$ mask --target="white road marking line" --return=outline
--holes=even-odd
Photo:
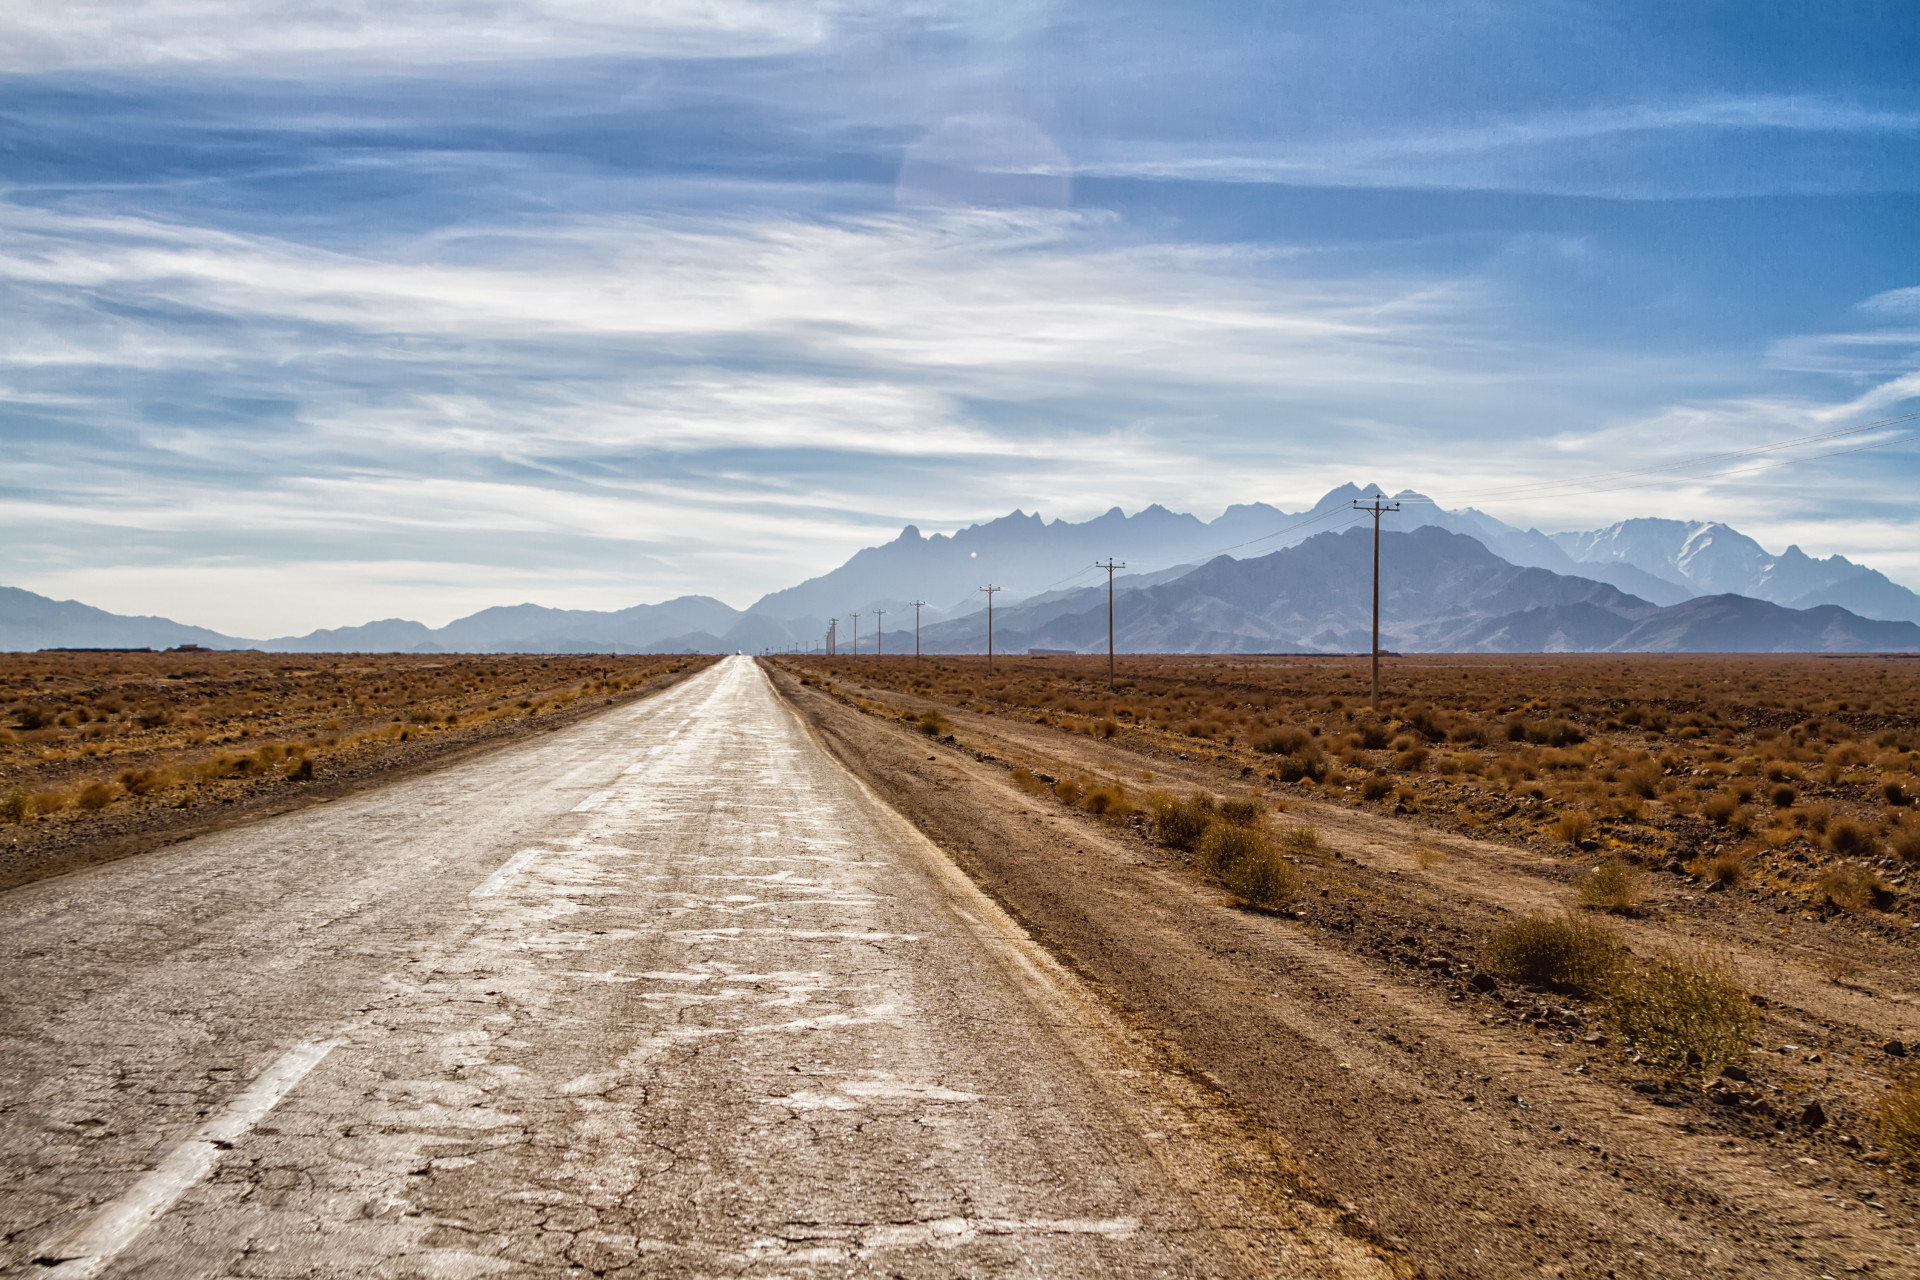
[[[254,1127],[290,1090],[342,1042],[338,1039],[301,1043],[280,1057],[214,1117],[207,1120],[118,1199],[108,1204],[90,1220],[43,1250],[40,1257],[59,1261],[45,1265],[47,1274],[64,1277],[92,1277],[210,1172],[223,1150]]]
[[[571,811],[575,813],[591,811],[603,802],[612,794],[611,790],[603,790],[591,794],[575,806]]]
[[[510,880],[541,854],[541,850],[530,849],[517,852],[469,893],[469,897],[489,897],[498,892]]]

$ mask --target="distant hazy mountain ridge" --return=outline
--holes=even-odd
[[[1076,524],[1018,512],[953,533],[925,536],[910,524],[893,541],[863,549],[832,571],[763,597],[746,611],[702,595],[613,611],[563,610],[528,604],[490,608],[435,629],[400,618],[256,642],[152,617],[129,617],[0,587],[0,647],[249,647],[288,652],[669,652],[817,648],[830,618],[839,617],[842,651],[851,649],[858,610],[861,651],[872,652],[874,609],[886,610],[888,651],[910,650],[914,599],[926,600],[922,641],[930,651],[979,651],[986,644],[982,584],[999,585],[995,628],[1000,648],[1104,649],[1106,585],[1092,561],[1114,557],[1127,565],[1115,581],[1121,647],[1135,651],[1364,651],[1369,600],[1353,593],[1370,568],[1352,560],[1371,535],[1360,529],[1330,535],[1354,519],[1351,502],[1376,490],[1344,484],[1299,513],[1260,503],[1231,506],[1212,522],[1154,505],[1128,516],[1118,508]],[[1793,546],[1777,556],[1725,524],[1637,518],[1588,532],[1552,533],[1516,528],[1472,508],[1449,512],[1413,490],[1401,492],[1401,511],[1383,518],[1383,643],[1404,650],[1895,650],[1919,647],[1920,595],[1838,555],[1816,560]]]

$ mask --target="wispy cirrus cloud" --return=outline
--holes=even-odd
[[[1116,3],[937,4],[398,0],[393,3],[81,3],[0,13],[0,417],[11,459],[0,485],[5,581],[260,635],[402,612],[435,622],[514,594],[600,607],[698,590],[745,604],[911,522],[946,528],[1020,507],[1075,517],[1157,501],[1207,512],[1256,497],[1295,507],[1357,474],[1464,501],[1631,458],[1665,459],[1884,410],[1910,394],[1911,249],[1920,111],[1905,63],[1846,32],[1757,15],[1737,66],[1696,18],[1654,58],[1616,11],[1387,3],[1362,12]],[[1492,507],[1521,523],[1594,523],[1628,514],[1711,516],[1838,551],[1920,544],[1898,503],[1857,519],[1859,463],[1838,459],[1755,476]],[[1883,454],[1871,474],[1909,476],[1913,458]]]

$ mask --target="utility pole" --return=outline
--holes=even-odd
[[[832,657],[837,655],[837,626],[838,618],[830,619],[826,642],[826,656]]]
[[[993,597],[996,592],[1003,589],[997,586],[989,585],[978,589],[987,594],[987,612],[988,616],[987,647],[988,669],[990,675],[993,671]]]
[[[1385,504],[1382,495],[1376,493],[1366,505],[1357,500],[1352,504],[1355,509],[1371,514],[1374,522],[1373,573],[1372,592],[1371,695],[1371,708],[1377,716],[1380,711],[1380,690],[1379,667],[1380,648],[1379,635],[1380,600],[1380,520],[1383,513],[1400,511],[1399,503]]]
[[[1126,567],[1125,562],[1117,562],[1111,558],[1105,563],[1095,562],[1095,568],[1103,568],[1109,573],[1109,683],[1110,691],[1115,691],[1114,626],[1114,595],[1113,578],[1114,570],[1119,567]]]
[[[861,615],[857,611],[850,615],[853,623],[852,638],[852,656],[857,658],[858,654],[858,620]]]
[[[876,608],[873,612],[876,622],[875,630],[876,634],[876,661],[883,657],[883,640],[884,634],[883,621],[885,610]]]
[[[926,602],[916,600],[912,603],[915,610],[915,653],[916,661],[920,660],[921,655],[920,638],[920,609]]]

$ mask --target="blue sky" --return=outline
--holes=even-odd
[[[758,3],[753,0],[76,3],[0,8],[0,582],[261,636],[401,614],[435,624],[494,602],[610,607],[697,591],[743,605],[914,523],[941,530],[1021,508],[1072,518],[1156,502],[1210,516],[1234,501],[1301,507],[1338,482],[1371,479],[1548,529],[1593,527],[1631,514],[1724,519],[1775,548],[1845,553],[1920,587],[1914,443],[1741,474],[1527,498],[1516,489],[1872,422],[1920,408],[1920,13],[1913,4],[1127,4]]]

